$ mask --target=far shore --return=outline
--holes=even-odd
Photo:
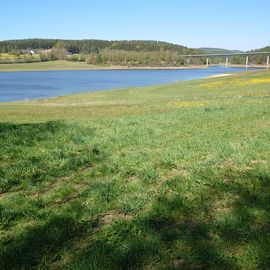
[[[176,70],[197,69],[203,69],[209,67],[205,65],[194,65],[172,66],[123,66],[101,65],[93,65],[87,64],[83,62],[74,62],[62,60],[57,61],[44,62],[26,63],[2,64],[0,64],[0,72],[4,72],[27,71],[40,71],[59,70],[57,71],[66,70]],[[250,65],[249,68],[265,68],[265,65]],[[245,68],[245,65],[233,65],[233,64],[228,67],[240,67]],[[208,65],[210,66],[215,66],[217,65]],[[222,65],[224,64],[219,64]]]
[[[126,66],[104,65],[93,65],[82,62],[74,62],[62,60],[56,61],[42,62],[28,63],[24,63],[4,64],[0,64],[0,72],[31,71],[40,71],[57,70],[61,71],[62,70],[172,70],[193,69],[198,69],[207,68],[207,66],[203,65],[167,66]]]

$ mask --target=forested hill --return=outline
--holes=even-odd
[[[217,48],[205,48],[204,47],[196,49],[204,53],[217,53],[215,54],[222,53],[240,53],[245,51],[236,50],[232,50]],[[249,51],[247,52],[252,52],[256,51],[261,52],[269,52],[270,50],[270,46],[267,46],[262,48]]]
[[[267,46],[260,49],[254,51],[269,52],[270,52],[270,46]]]
[[[212,54],[212,53],[215,54],[221,53],[219,54],[226,53],[238,53],[243,51],[237,50],[233,50],[218,48],[210,48],[206,47],[208,48],[202,47],[204,48],[199,48],[197,49],[203,52],[209,54],[207,53]]]
[[[38,50],[45,50],[53,48],[53,47],[64,48],[71,53],[95,53],[102,49],[119,50],[127,51],[150,52],[164,50],[166,51],[177,52],[181,54],[194,54],[198,52],[198,50],[188,48],[184,46],[160,41],[136,40],[111,41],[103,40],[71,40],[49,39],[23,39],[19,40],[0,41],[0,52],[5,53],[16,50],[25,50],[29,49]]]

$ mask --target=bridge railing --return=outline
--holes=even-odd
[[[238,53],[228,53],[210,54],[195,54],[185,55],[181,55],[181,57],[185,57],[188,58],[187,62],[190,63],[190,58],[205,58],[206,56],[206,66],[210,65],[209,64],[209,58],[214,57],[225,57],[225,67],[228,68],[229,61],[229,57],[232,56],[245,56],[246,58],[245,66],[248,68],[249,62],[249,56],[260,55],[265,55],[267,56],[266,61],[266,67],[268,70],[269,66],[269,60],[270,52],[242,52]]]

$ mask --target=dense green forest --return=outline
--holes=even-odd
[[[253,55],[255,56],[251,56],[250,55],[249,60],[251,63],[264,64],[266,63],[266,60],[267,56],[265,55]],[[251,50],[251,52],[270,52],[270,46],[265,46],[267,47],[259,48],[261,49]]]
[[[91,64],[103,64],[129,66],[140,65],[184,65],[184,59],[181,59],[181,55],[186,54],[196,54],[200,52],[195,49],[191,49],[183,46],[159,41],[147,41],[137,40],[127,41],[85,40],[70,40],[48,39],[26,39],[22,40],[18,40],[0,41],[0,53],[10,53],[14,58],[6,57],[1,59],[0,63],[8,63],[50,61],[63,59],[71,61],[79,61]],[[35,50],[35,55],[29,55],[30,50]],[[196,60],[195,63],[200,62],[200,60]]]
[[[135,51],[140,52],[149,52],[158,51],[161,49],[179,53],[184,54],[194,54],[198,52],[198,50],[188,48],[180,45],[164,42],[158,41],[130,40],[117,41],[95,40],[70,40],[48,39],[25,39],[21,40],[16,40],[0,41],[0,52],[7,53],[16,50],[25,50],[29,49],[38,50],[43,50],[50,49],[56,47],[65,48],[69,52],[74,54],[77,53],[96,53],[105,48],[113,50]]]
[[[142,40],[127,40],[117,41],[95,40],[72,40],[50,39],[24,39],[20,40],[16,40],[0,41],[0,63],[19,63],[63,60],[85,62],[89,64],[98,65],[143,66],[178,66],[188,64],[188,58],[181,57],[187,54],[200,54],[213,52],[214,49],[216,53],[221,52],[221,49],[206,48],[198,49],[194,49],[179,45],[160,41]],[[249,59],[250,63],[259,64],[263,64],[267,61],[265,55],[251,56]],[[245,64],[245,57],[241,56],[235,56],[229,58],[230,64]],[[198,65],[206,64],[206,57],[200,58],[191,58],[189,64]],[[214,58],[209,59],[211,64],[219,64],[225,61],[224,57]],[[255,51],[270,51],[270,46]],[[222,52],[227,51],[222,49]]]
[[[13,55],[13,59],[10,59],[10,57],[2,58],[0,62],[4,63],[33,62],[58,60],[63,59],[71,61],[76,61],[85,62],[91,64],[119,65],[126,66],[130,66],[139,65],[143,66],[148,65],[152,66],[181,65],[185,64],[185,60],[180,56],[184,54],[196,54],[201,52],[195,49],[192,49],[179,45],[158,41],[144,41],[140,40],[124,41],[87,40],[69,40],[47,39],[27,39],[23,40],[18,40],[0,41],[0,54],[8,53]],[[35,55],[29,55],[30,50],[35,50]],[[193,63],[200,63],[200,59],[196,59]]]

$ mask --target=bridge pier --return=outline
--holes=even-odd
[[[225,67],[228,68],[228,57],[226,57],[226,62]]]
[[[179,56],[182,63],[183,62],[189,64],[193,58],[197,58],[203,62],[204,60],[202,59],[205,59],[205,62],[206,66],[209,66],[210,60],[213,58],[211,57],[216,57],[221,58],[225,60],[225,67],[228,68],[229,66],[229,57],[236,56],[240,56],[244,58],[244,56],[246,61],[245,66],[247,70],[249,66],[250,55],[263,55],[267,56],[266,67],[268,69],[270,69],[270,52],[246,52],[244,53],[232,53],[212,54],[203,54],[181,55]]]
[[[248,67],[249,57],[247,55],[246,58],[246,70]]]

